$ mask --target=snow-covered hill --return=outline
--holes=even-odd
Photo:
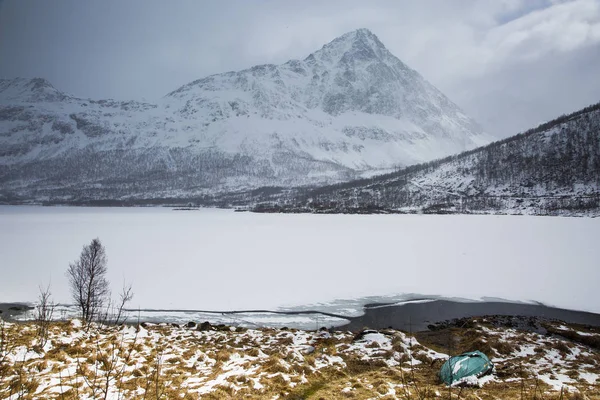
[[[389,52],[376,36],[366,29],[360,29],[337,38],[303,60],[292,60],[282,65],[260,65],[246,70],[209,76],[181,87],[153,104],[142,102],[80,99],[61,92],[42,78],[0,80],[0,188],[9,199],[63,199],[191,198],[202,194],[246,189],[270,185],[286,186],[335,182],[351,179],[373,171],[400,167],[430,160],[469,149],[490,141],[479,126],[438,90]]]
[[[519,135],[453,156],[427,163],[408,167],[399,172],[307,191],[300,190],[285,198],[281,197],[279,206],[289,210],[311,212],[360,212],[401,211],[444,212],[485,212],[578,215],[600,215],[600,103],[556,119]],[[265,210],[274,209],[269,205],[265,205]]]

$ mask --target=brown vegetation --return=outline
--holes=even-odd
[[[45,349],[34,347],[37,340],[35,324],[9,324],[0,321],[0,398],[71,400],[87,396],[96,399],[223,399],[234,398],[263,399],[360,399],[369,398],[392,399],[504,399],[600,399],[600,381],[590,382],[584,378],[600,371],[600,356],[596,350],[565,338],[491,327],[484,321],[475,321],[464,329],[453,328],[432,332],[417,333],[415,337],[396,331],[355,336],[349,332],[339,332],[330,336],[312,332],[289,330],[239,330],[223,329],[202,331],[192,328],[147,324],[137,327],[105,327],[93,325],[89,331],[79,322],[52,323],[48,329],[48,343]],[[448,353],[453,354],[476,349],[483,350],[493,358],[496,368],[493,377],[481,387],[450,388],[440,383],[437,374]],[[566,387],[556,389],[548,384],[559,379],[568,379]]]

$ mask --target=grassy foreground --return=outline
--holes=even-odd
[[[436,331],[411,335],[398,331],[368,331],[357,335],[350,332],[312,332],[282,329],[249,329],[220,326],[204,330],[193,324],[184,327],[148,324],[119,327],[93,326],[86,330],[79,321],[53,322],[48,329],[46,340],[41,339],[35,323],[8,323],[0,320],[0,399],[239,399],[518,399],[600,399],[600,331],[556,323],[548,325],[546,335],[495,326],[485,319],[471,319],[460,327],[449,327]],[[483,350],[495,363],[493,375],[481,378],[475,387],[448,387],[439,382],[436,374],[448,355],[475,349]]]

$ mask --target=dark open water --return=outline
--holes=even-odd
[[[352,318],[350,323],[341,328],[357,330],[367,327],[374,329],[382,329],[390,327],[396,329],[413,332],[427,330],[428,326],[436,323],[459,318],[493,315],[536,317],[544,319],[560,320],[566,322],[600,327],[600,314],[555,308],[542,305],[499,302],[459,302],[447,300],[436,300],[427,302],[385,306],[377,305],[365,305],[365,315],[358,317]]]

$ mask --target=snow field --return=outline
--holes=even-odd
[[[36,301],[39,284],[50,284],[56,302],[71,303],[65,273],[69,263],[79,256],[82,247],[98,236],[107,249],[109,277],[113,293],[118,293],[124,281],[132,283],[135,296],[129,308],[176,310],[249,310],[307,306],[348,315],[360,314],[363,302],[356,300],[370,296],[399,298],[410,293],[475,299],[490,297],[527,301],[533,300],[560,307],[600,313],[596,285],[600,280],[598,237],[600,233],[600,220],[591,218],[566,218],[515,216],[433,215],[303,215],[235,213],[230,210],[173,211],[163,208],[0,207],[0,302]]]

